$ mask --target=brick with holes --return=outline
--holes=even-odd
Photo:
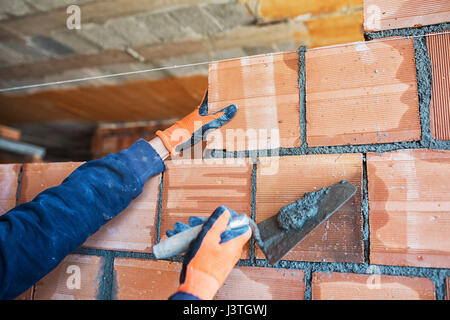
[[[229,151],[256,150],[275,149],[281,147],[296,147],[300,146],[298,67],[298,53],[277,53],[212,63],[209,68],[208,106],[211,113],[217,111],[231,104],[237,105],[238,111],[234,119],[210,135],[207,149],[225,149]]]
[[[384,41],[358,43],[326,48],[315,49],[305,52],[306,76],[306,129],[308,146],[324,146],[384,143],[420,140],[421,136],[413,39],[391,39]]]
[[[281,208],[303,197],[305,193],[315,191],[332,185],[342,180],[346,180],[356,185],[357,191],[355,195],[326,221],[310,233],[294,248],[283,259],[287,260],[339,262],[364,262],[362,231],[363,220],[361,209],[362,186],[363,172],[361,154],[325,154],[323,155],[313,155],[260,158],[257,166],[256,189],[256,222],[258,223],[278,213]],[[257,259],[266,257],[258,247],[256,253]]]
[[[312,298],[315,300],[418,300],[431,300],[435,299],[435,290],[433,282],[431,280],[424,278],[381,275],[374,272],[374,274],[364,274],[342,273],[334,272],[332,273],[313,273],[312,282]]]
[[[375,264],[426,267],[450,268],[450,239],[448,235],[450,228],[450,209],[448,195],[450,187],[450,151],[445,151],[422,149],[402,150],[380,154],[369,153],[367,157],[369,204],[370,246],[370,262]]]
[[[145,185],[142,192],[128,207],[89,238],[82,246],[99,249],[120,250],[142,252],[151,252],[152,245],[156,243],[156,232],[157,206],[161,174],[149,179]],[[66,162],[64,163],[53,163],[25,164],[23,170],[20,197],[20,203],[31,201],[37,194],[46,189],[58,185],[77,168],[83,163],[76,162]]]

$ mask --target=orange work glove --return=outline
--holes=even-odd
[[[185,256],[180,277],[180,285],[178,291],[170,298],[177,299],[177,294],[184,293],[198,298],[204,300],[209,300],[213,298],[218,290],[222,285],[241,256],[244,244],[251,238],[251,230],[248,225],[226,231],[228,223],[239,214],[224,206],[217,208],[204,224],[201,231],[195,240],[191,243],[190,247]]]
[[[237,106],[233,104],[214,113],[208,115],[208,105],[207,92],[206,90],[202,103],[190,114],[167,129],[163,131],[158,130],[156,134],[162,141],[167,150],[173,155],[178,153],[182,150],[187,149],[205,138],[207,131],[221,127],[233,118],[237,111]]]

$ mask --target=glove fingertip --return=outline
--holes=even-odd
[[[167,236],[170,237],[176,234],[177,233],[173,230],[167,230],[166,233]]]
[[[243,235],[248,232],[249,228],[249,226],[247,225],[245,226],[240,227],[227,231],[223,232],[221,235],[221,239],[220,243],[224,243],[228,241],[232,240]]]
[[[202,234],[206,235],[210,230],[217,235],[218,238],[220,238],[220,234],[226,231],[226,229],[231,217],[231,209],[223,205],[218,207],[208,219],[204,225],[202,229],[204,233]]]
[[[206,90],[206,91],[203,98],[202,102],[199,108],[199,114],[202,116],[206,115],[208,112],[208,90]]]
[[[176,222],[174,225],[174,229],[177,233],[182,232],[190,228],[190,226],[181,222]]]
[[[224,113],[224,114],[228,120],[229,120],[234,117],[238,110],[238,109],[237,105],[233,104],[232,104],[227,107],[223,109]]]
[[[189,219],[189,224],[192,228],[193,227],[203,224],[207,221],[208,218],[207,217],[203,217],[191,216]]]

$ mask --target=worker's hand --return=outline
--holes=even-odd
[[[208,104],[207,91],[201,104],[190,114],[167,129],[163,131],[158,130],[156,134],[161,140],[171,155],[176,155],[182,150],[187,149],[205,138],[208,131],[222,126],[231,120],[237,112],[237,106],[233,104],[214,113],[208,115]]]
[[[204,300],[208,300],[213,298],[218,290],[222,285],[241,256],[244,244],[251,238],[251,230],[249,225],[226,231],[228,223],[238,214],[225,206],[221,206],[215,210],[211,216],[206,221],[202,218],[190,218],[190,225],[193,226],[204,223],[202,230],[197,237],[191,244],[185,256],[180,277],[180,285],[178,291],[190,294]],[[179,223],[176,223],[173,231],[168,232],[169,236],[185,230],[190,226]]]

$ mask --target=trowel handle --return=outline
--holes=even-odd
[[[166,259],[181,253],[186,252],[189,247],[190,243],[196,238],[202,229],[203,224],[201,224],[174,235],[153,246],[153,253],[157,259]],[[249,224],[249,219],[246,215],[242,214],[231,220],[227,227],[227,231],[244,226]]]

